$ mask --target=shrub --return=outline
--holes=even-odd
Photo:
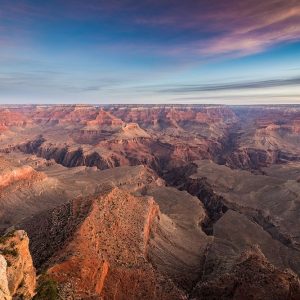
[[[47,275],[43,274],[45,275],[41,275],[38,281],[38,285],[36,290],[36,294],[33,298],[33,300],[55,300],[59,299],[58,294],[58,289],[56,281],[55,281]]]

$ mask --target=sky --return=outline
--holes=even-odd
[[[0,0],[0,104],[43,104],[70,103],[92,104],[131,103],[236,104],[284,104],[291,103],[300,104],[300,0],[119,0]]]

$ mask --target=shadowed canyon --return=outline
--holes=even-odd
[[[114,105],[100,106],[78,105],[0,106],[0,244],[0,300],[19,299],[84,299],[89,300],[106,299],[122,299],[259,300],[300,300],[300,105],[269,106],[159,105]]]

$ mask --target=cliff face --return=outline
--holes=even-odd
[[[0,247],[1,258],[0,259],[0,284],[3,295],[4,299],[18,298],[26,300],[32,299],[35,292],[36,284],[36,273],[29,250],[29,240],[27,234],[21,229],[1,238]]]
[[[33,168],[29,166],[23,166],[25,167],[17,168],[15,169],[0,175],[0,189],[2,189],[14,184],[18,182],[19,181],[24,181],[26,180],[28,181],[35,180],[38,176],[40,179],[44,177],[40,173],[39,175],[35,172]]]
[[[248,109],[234,109],[240,119],[238,123],[240,128],[233,133],[235,137],[232,142],[231,149],[227,157],[227,164],[235,168],[245,169],[249,170],[258,169],[274,164],[281,163],[285,163],[288,161],[300,161],[299,145],[300,141],[298,132],[299,130],[300,115],[298,109],[286,108],[281,109],[279,108],[272,107],[263,109],[256,108]]]
[[[254,247],[246,251],[238,258],[235,263],[229,271],[213,279],[200,284],[194,289],[192,297],[193,299],[206,300],[218,299],[223,300],[231,299],[236,300],[248,300],[252,299],[277,300],[285,299],[288,300],[295,300],[300,299],[300,281],[296,274],[290,271],[281,270],[273,266],[265,257],[258,247]]]
[[[18,188],[18,186],[22,186],[27,185],[35,181],[41,180],[45,178],[45,174],[37,172],[34,168],[28,165],[23,165],[12,159],[8,159],[0,155],[0,194],[4,193],[3,194],[11,188]]]
[[[93,200],[90,211],[63,248],[53,257],[48,274],[60,284],[63,297],[71,296],[80,299],[91,297],[101,297],[108,299],[180,299],[183,295],[172,282],[153,269],[152,265],[146,259],[149,236],[154,219],[158,218],[159,209],[151,197],[135,197],[120,189],[115,188],[97,199]]]
[[[22,112],[18,111],[14,111],[9,109],[0,109],[0,127],[4,128],[2,129],[6,129],[10,126],[22,126],[27,123],[29,123],[25,116]]]
[[[186,192],[182,192],[170,187],[155,187],[147,190],[147,195],[151,195],[159,206],[160,210],[159,217],[154,220],[151,227],[150,235],[147,252],[147,257],[159,272],[168,275],[176,285],[186,291],[190,291],[191,289],[199,279],[199,274],[203,273],[203,260],[207,247],[211,243],[211,238],[206,235],[202,230],[201,225],[206,217],[205,211],[199,200]]]
[[[87,125],[92,126],[101,126],[118,127],[122,126],[124,123],[122,120],[116,117],[109,112],[106,111],[102,109],[101,108],[97,116],[94,120],[90,121],[87,122]]]
[[[8,287],[7,268],[7,262],[4,256],[0,255],[0,299],[6,300],[10,300],[12,299],[11,294]]]

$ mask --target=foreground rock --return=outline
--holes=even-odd
[[[124,191],[114,188],[91,202],[90,208],[81,224],[77,228],[72,236],[65,245],[52,259],[48,273],[60,286],[60,292],[63,298],[73,297],[73,299],[111,299],[184,299],[184,294],[173,284],[171,280],[159,273],[147,260],[148,246],[152,225],[159,216],[159,207],[151,197],[135,197]]]
[[[0,255],[0,299],[6,300],[10,300],[11,298],[11,294],[8,287],[7,268],[7,262],[4,256]]]
[[[27,235],[22,229],[11,233],[1,238],[0,245],[0,295],[4,300],[15,299],[22,299],[27,300],[31,299],[35,293],[36,283],[36,273],[29,250],[29,240]]]

